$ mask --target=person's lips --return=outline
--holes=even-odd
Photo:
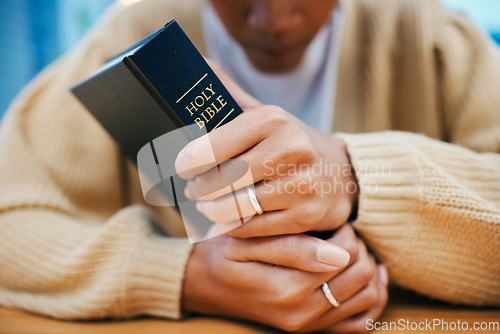
[[[289,45],[262,45],[255,48],[258,52],[272,58],[284,58],[288,56],[292,55],[300,51],[303,47],[299,44],[291,44]]]
[[[299,36],[299,34],[286,35],[279,38],[267,38],[264,36],[260,39],[255,35],[245,41],[243,38],[240,42],[251,62],[260,70],[266,72],[286,72],[298,65],[304,54],[309,44],[310,39]]]

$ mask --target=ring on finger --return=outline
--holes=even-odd
[[[336,308],[340,306],[340,304],[333,295],[327,283],[325,282],[322,286],[322,290],[325,296],[333,307]]]
[[[254,191],[251,187],[247,187],[247,193],[249,197],[251,203],[255,210],[258,215],[262,215],[264,212],[259,202],[258,201]]]

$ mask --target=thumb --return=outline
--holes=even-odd
[[[332,272],[344,267],[349,263],[349,253],[340,247],[323,240],[300,234],[294,235],[267,237],[246,239],[234,239],[232,246],[237,248],[232,249],[229,253],[232,260],[243,262],[262,262],[312,272]]]

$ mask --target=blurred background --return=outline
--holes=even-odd
[[[42,69],[74,45],[85,32],[114,0],[0,0],[0,44],[2,48],[0,55],[0,120],[12,100],[27,83]],[[446,5],[467,15],[484,31],[500,44],[500,0],[441,0]],[[116,0],[126,5],[141,0]]]

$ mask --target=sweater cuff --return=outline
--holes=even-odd
[[[416,156],[405,140],[398,140],[399,132],[383,132],[379,133],[359,134],[349,134],[341,133],[335,135],[344,140],[360,187],[357,218],[353,224],[365,239],[366,243],[374,249],[378,257],[390,267],[393,262],[399,262],[398,268],[402,268],[399,259],[406,251],[400,247],[405,244],[402,240],[411,238],[415,224],[412,221],[421,209],[419,173]]]
[[[127,278],[126,293],[127,299],[124,304],[126,316],[148,315],[172,319],[180,319],[182,315],[181,306],[182,289],[185,269],[192,248],[187,239],[165,238],[151,234],[146,237],[139,238],[132,252]]]

